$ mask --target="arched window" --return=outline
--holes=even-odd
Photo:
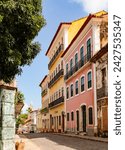
[[[70,95],[72,98],[73,94],[73,84],[71,84],[70,89]]]
[[[85,91],[84,90],[84,77],[85,76],[81,77],[81,92]]]
[[[90,72],[89,71],[87,75],[88,83],[88,89],[92,87],[92,75],[91,71]]]
[[[66,65],[66,75],[68,72],[68,62]]]
[[[83,45],[80,49],[80,58],[81,66],[85,65],[84,64],[84,48]]]
[[[69,121],[69,113],[67,113],[67,121]]]
[[[69,87],[67,87],[66,90],[66,97],[68,100],[69,96]]]
[[[78,53],[76,53],[75,56],[75,71],[79,70],[78,69]]]
[[[71,76],[73,73],[73,59],[71,59],[70,62],[70,66]]]
[[[64,90],[62,86],[62,96],[64,96]]]
[[[74,118],[74,112],[71,112],[71,119],[73,122]]]
[[[78,94],[78,81],[76,81],[75,84],[75,94]]]
[[[61,69],[63,69],[63,59],[61,62]]]
[[[88,39],[87,44],[87,61],[89,61],[91,57],[91,39]]]
[[[91,106],[89,109],[89,124],[93,124],[93,111]]]

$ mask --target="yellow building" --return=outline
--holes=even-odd
[[[46,57],[47,55],[49,59],[50,60],[48,65],[49,71],[49,81],[48,85],[49,91],[49,111],[50,127],[50,131],[55,132],[64,132],[65,130],[65,118],[66,120],[65,113],[65,99],[64,95],[65,91],[64,74],[63,59],[61,56],[62,54],[71,43],[72,45],[72,41],[73,41],[76,34],[77,34],[81,27],[84,23],[86,21],[87,17],[85,17],[80,19],[79,19],[72,22],[66,22],[60,23],[60,24],[52,40],[46,53]],[[103,11],[102,11],[97,13],[96,12],[96,16],[99,16],[107,12]]]
[[[41,114],[40,118],[42,119],[41,122],[42,126],[41,131],[44,132],[48,132],[49,130],[49,110],[48,106],[49,102],[49,93],[48,84],[49,78],[47,74],[41,82],[40,85],[42,92],[41,91],[42,103],[42,109],[40,110]]]

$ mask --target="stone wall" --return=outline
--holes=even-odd
[[[14,105],[14,101],[16,89],[14,87],[13,89],[5,86],[0,86],[0,150],[14,150],[15,148],[14,137],[15,139],[15,118]]]

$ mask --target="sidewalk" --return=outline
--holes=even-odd
[[[26,138],[20,138],[19,135],[16,134],[15,137],[15,142],[18,142],[16,141],[20,142],[22,140],[25,144],[24,150],[39,150],[41,149],[30,140]]]
[[[67,133],[52,133],[55,134],[65,136],[74,137],[88,140],[95,141],[108,143],[108,138],[97,137],[84,135],[79,135]]]

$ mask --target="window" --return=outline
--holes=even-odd
[[[71,112],[71,119],[73,122],[74,118],[74,112]]]
[[[105,82],[106,72],[106,68],[104,68],[101,70],[102,74],[102,86],[105,86]]]
[[[88,74],[88,88],[91,88],[92,86],[92,79],[91,70]]]
[[[81,66],[83,66],[84,62],[84,50],[83,45],[80,49],[80,54]]]
[[[67,87],[66,92],[66,97],[68,100],[69,96],[69,87]]]
[[[75,56],[75,64],[79,63],[78,62],[78,53],[76,53]]]
[[[75,93],[78,94],[78,81],[76,81],[75,86]]]
[[[72,98],[73,95],[73,84],[71,84],[70,89],[70,94]]]
[[[61,116],[59,116],[59,125],[61,125]]]
[[[64,96],[64,90],[62,86],[62,96]]]
[[[58,73],[60,70],[60,63],[58,66]]]
[[[84,77],[85,76],[81,77],[81,92],[85,91],[84,90]]]
[[[63,69],[63,61],[61,61],[61,69]]]
[[[54,101],[55,99],[55,92],[54,94]]]
[[[54,78],[55,76],[55,70],[54,72]]]
[[[78,53],[76,53],[75,56],[75,69],[77,72],[78,68]]]
[[[73,73],[73,59],[70,60],[70,64],[71,76]]]
[[[56,99],[58,99],[58,90],[56,93]]]
[[[61,90],[59,88],[59,99],[61,96]]]
[[[87,44],[87,60],[90,60],[91,56],[91,39],[88,39]]]
[[[66,73],[68,73],[68,64],[66,64]]]
[[[69,113],[67,113],[67,121],[69,121]]]
[[[93,124],[93,114],[91,106],[89,109],[89,124]]]

